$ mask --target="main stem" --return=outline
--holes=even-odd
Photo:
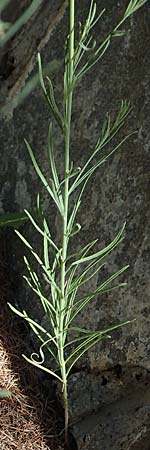
[[[63,226],[62,249],[61,274],[61,295],[60,304],[59,341],[59,358],[60,364],[63,383],[63,395],[65,414],[65,438],[66,446],[68,446],[68,403],[67,382],[66,365],[65,361],[64,348],[64,342],[66,333],[64,330],[64,323],[65,313],[64,308],[66,307],[65,288],[66,266],[67,250],[68,238],[67,234],[68,218],[68,212],[69,190],[69,181],[70,157],[70,140],[71,124],[72,102],[72,93],[74,61],[74,28],[75,0],[70,0],[69,5],[69,45],[67,59],[68,57],[67,66],[68,64],[67,83],[66,110],[65,131],[65,174],[64,197],[64,205]]]

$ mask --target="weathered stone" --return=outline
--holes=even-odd
[[[77,372],[70,377],[69,388],[70,407],[72,418],[80,415],[85,418],[73,428],[81,449],[102,450],[143,450],[148,450],[149,406],[149,388],[145,384],[150,370],[149,355],[150,348],[149,337],[149,301],[150,283],[149,250],[150,191],[149,187],[150,177],[150,133],[149,128],[150,106],[149,73],[149,33],[150,11],[148,3],[127,24],[128,33],[124,38],[115,39],[104,58],[78,86],[74,100],[72,135],[72,156],[75,166],[82,166],[93,147],[107,111],[114,117],[118,109],[122,98],[131,99],[132,109],[130,117],[116,139],[115,144],[128,133],[138,130],[100,169],[90,183],[83,198],[83,204],[77,220],[83,225],[74,247],[79,248],[90,240],[98,237],[97,249],[110,241],[117,233],[124,221],[127,221],[124,241],[108,260],[107,265],[101,274],[97,275],[92,283],[92,287],[96,287],[100,281],[129,262],[130,268],[123,279],[128,279],[128,287],[95,299],[75,323],[93,329],[102,329],[114,323],[136,318],[136,321],[112,334],[112,339],[96,346],[78,363]],[[49,171],[46,155],[47,130],[50,116],[39,89],[38,87],[24,103],[15,111],[12,119],[4,123],[1,132],[1,187],[0,205],[1,211],[12,211],[35,205],[36,192],[42,188],[34,173],[23,143],[23,136],[28,139],[47,176]],[[62,66],[63,52],[62,43],[67,32],[67,13],[55,30],[43,52],[43,60],[45,64],[51,60],[59,60],[60,64],[55,76],[56,96],[60,102],[62,91]],[[107,4],[108,12],[96,29],[97,40],[104,36],[120,18],[128,2],[109,0]],[[44,321],[38,301],[33,298],[30,291],[20,290],[18,301],[33,315]],[[42,187],[44,206],[52,225],[52,231],[58,243],[60,238],[60,220]],[[63,140],[57,128],[53,127],[56,134],[56,158],[59,164],[59,170],[62,174],[63,160]],[[77,21],[86,15],[87,1],[77,2]],[[16,238],[13,244],[14,252],[19,260],[23,248]],[[26,225],[24,231],[32,237],[33,244],[39,246],[35,232]],[[97,1],[99,10],[105,6],[105,0]],[[140,371],[141,375],[139,384],[135,377]]]
[[[137,445],[138,441],[143,442],[147,439],[145,436],[149,426],[150,414],[150,398],[149,385],[150,373],[142,368],[130,366],[122,368],[118,365],[111,369],[104,371],[100,374],[83,372],[73,375],[70,379],[69,384],[70,414],[72,419],[74,435],[76,436],[79,447],[88,450],[108,450],[110,443],[113,450],[130,450],[130,445],[132,449],[133,443]]]

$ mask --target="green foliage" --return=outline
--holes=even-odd
[[[22,224],[28,220],[28,218],[25,212],[23,213],[11,213],[1,214],[0,217],[0,227],[13,227],[13,228],[17,226],[17,227],[22,225]]]
[[[26,257],[24,258],[28,274],[24,278],[30,287],[40,300],[50,325],[44,328],[25,312],[18,311],[14,306],[10,305],[11,309],[26,320],[41,342],[38,354],[33,353],[30,358],[24,355],[25,359],[35,366],[55,377],[62,382],[65,412],[66,441],[68,425],[67,380],[69,373],[80,357],[97,343],[111,338],[111,333],[116,329],[130,323],[130,320],[110,326],[106,329],[96,331],[74,327],[74,319],[96,296],[125,286],[126,282],[119,282],[118,278],[127,270],[128,265],[124,266],[106,279],[94,290],[82,296],[80,288],[95,276],[102,269],[109,254],[122,242],[125,224],[123,225],[115,238],[102,249],[92,252],[97,240],[90,242],[75,255],[70,252],[70,241],[81,229],[81,225],[75,221],[82,200],[82,196],[88,182],[98,168],[116,151],[130,135],[126,136],[114,147],[110,149],[104,154],[105,147],[111,144],[113,139],[124,123],[130,111],[130,104],[126,101],[122,101],[116,118],[112,121],[108,114],[105,119],[97,141],[93,146],[89,157],[83,167],[74,167],[70,160],[70,141],[72,102],[73,94],[78,82],[102,57],[108,48],[113,38],[122,36],[124,32],[121,27],[127,19],[147,1],[130,1],[122,19],[102,43],[98,44],[93,39],[91,32],[96,23],[102,18],[105,9],[96,17],[96,2],[91,1],[88,16],[84,25],[80,23],[78,41],[75,46],[74,32],[75,22],[74,0],[69,1],[69,36],[66,51],[64,77],[63,114],[58,107],[52,82],[47,76],[48,88],[43,76],[41,58],[39,54],[38,57],[40,82],[44,97],[49,106],[51,114],[58,125],[63,136],[65,149],[64,176],[62,181],[59,177],[55,161],[55,149],[52,123],[50,123],[48,134],[48,160],[51,172],[51,180],[46,179],[30,145],[25,141],[32,162],[38,176],[61,217],[62,225],[62,235],[60,247],[53,239],[48,222],[43,210],[41,196],[37,195],[37,213],[39,221],[35,219],[34,215],[26,211],[27,216],[35,229],[43,239],[43,256],[39,257],[33,247],[19,231],[16,232],[31,253],[39,267],[38,274],[32,264]],[[46,367],[44,348],[48,350],[54,362],[52,371]],[[43,286],[43,279],[49,287],[49,295],[47,295]],[[77,196],[72,198],[73,191],[77,191]],[[72,201],[74,203],[71,210]]]
[[[37,72],[36,74],[31,77],[30,77],[29,81],[26,82],[24,87],[23,88],[20,93],[18,93],[12,101],[13,108],[19,105],[24,102],[24,101],[36,87],[39,83],[39,73]],[[44,76],[58,72],[59,68],[60,70],[61,62],[59,61],[55,60],[50,63],[46,65],[43,69],[43,74]],[[2,108],[2,110],[3,112],[4,108]]]
[[[0,15],[2,12],[7,6],[10,2],[10,0],[1,0],[0,5]]]
[[[0,399],[7,398],[11,398],[12,394],[9,390],[5,389],[0,389]]]

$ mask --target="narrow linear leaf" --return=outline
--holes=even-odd
[[[127,17],[128,18],[136,12],[136,11],[147,3],[147,0],[131,0],[129,3],[124,15],[124,21]]]
[[[99,258],[99,257],[104,255],[105,254],[115,246],[113,245],[115,245],[120,242],[121,237],[122,239],[123,231],[124,233],[126,223],[125,222],[117,235],[106,247],[95,253],[92,253],[94,254],[82,258],[72,263],[71,266],[72,267],[77,264],[81,264],[92,260],[95,259]]]
[[[71,355],[73,358],[76,353],[77,355],[73,360],[69,366],[67,373],[67,377],[68,376],[71,369],[74,366],[78,359],[80,359],[83,355],[85,353],[91,348],[96,345],[96,344],[102,340],[111,338],[111,336],[106,333],[108,333],[122,327],[127,325],[134,321],[135,320],[130,320],[132,321],[121,322],[123,323],[115,325],[111,327],[110,327],[106,330],[95,333],[95,337],[93,336],[89,337],[74,350],[66,361],[68,362],[71,358]]]
[[[69,365],[67,372],[67,378],[72,368],[76,363],[84,354],[85,353],[98,343],[100,341],[106,339],[110,339],[110,336],[105,335],[107,336],[103,337],[105,336],[99,336],[94,340],[93,338],[92,342],[91,342],[84,348],[80,351],[79,355],[77,355],[74,359]]]
[[[60,113],[55,100],[53,85],[51,80],[47,75],[46,79],[47,78],[49,85],[49,96],[48,98],[51,109],[56,120],[62,131],[64,130],[64,120],[62,114]]]
[[[39,52],[38,53],[38,61],[39,71],[39,75],[41,87],[46,97],[47,97],[47,93],[43,77],[42,64],[41,60],[41,56]]]
[[[44,294],[42,289],[38,278],[36,274],[33,270],[26,257],[24,257],[24,260],[27,268],[29,272],[31,278],[35,286],[35,288],[32,284],[28,277],[24,276],[23,277],[28,284],[35,293],[37,294],[41,301],[44,308],[45,312],[49,312],[51,309],[51,314],[54,320],[54,318],[57,312],[56,311],[53,305],[47,298]],[[52,314],[53,312],[53,316]]]
[[[75,278],[75,279],[71,285],[69,290],[67,292],[68,295],[77,288],[77,290],[84,284],[86,284],[92,278],[104,267],[105,263],[101,264],[98,263],[101,261],[101,258],[93,262],[90,266],[89,264],[86,268],[79,276]],[[90,272],[90,276],[89,274],[87,277],[85,277],[88,273],[89,272]],[[96,269],[95,270],[91,270],[95,267],[96,265]]]
[[[61,206],[63,211],[64,206],[63,204],[63,200],[60,188],[60,184],[57,172],[54,155],[54,148],[52,132],[52,124],[51,122],[49,126],[48,139],[48,157],[50,165],[50,166],[52,173],[55,186],[56,191],[58,196],[59,199],[60,197]]]
[[[58,199],[55,196],[46,179],[41,171],[41,170],[35,158],[32,150],[30,145],[29,144],[26,140],[26,139],[24,140],[30,156],[32,162],[35,169],[37,173],[37,174],[41,180],[47,191],[48,192],[55,203],[61,214],[62,216],[62,212],[60,203],[58,203]]]
[[[98,290],[96,290],[91,293],[84,296],[80,298],[74,303],[74,301],[68,304],[66,308],[63,309],[66,311],[66,318],[68,313],[69,315],[69,311],[71,311],[82,303],[85,302],[85,307],[86,305],[86,300],[87,302],[87,303],[94,298],[97,294],[99,292],[99,288],[97,288]],[[116,290],[120,288],[125,287],[127,286],[127,282],[122,282],[124,283],[118,283],[117,285],[109,287],[108,289],[106,286],[106,288],[102,290],[101,294],[108,293],[112,291]],[[76,296],[76,294],[73,290],[73,293],[71,296],[71,298],[74,293],[75,298]],[[66,319],[66,325],[67,327],[67,323],[70,323],[69,319],[68,321]]]
[[[46,269],[49,270],[50,266],[49,255],[49,244],[46,233],[44,233],[44,261]]]
[[[37,330],[41,331],[42,333],[48,337],[48,339],[51,339],[53,343],[54,343],[57,348],[58,346],[55,338],[40,325],[28,316],[26,312],[24,310],[22,313],[11,304],[9,302],[7,303],[10,309],[16,314],[27,321],[30,325],[32,325],[37,328]]]
[[[64,120],[62,115],[59,111],[55,100],[53,86],[51,81],[49,77],[48,76],[46,77],[48,81],[49,85],[49,96],[44,82],[43,75],[41,57],[39,52],[38,54],[38,58],[39,72],[40,84],[47,102],[50,107],[52,113],[57,122],[63,132],[64,130]]]
[[[0,227],[5,227],[9,226],[10,227],[14,227],[23,225],[27,220],[28,222],[28,218],[25,213],[13,213],[7,214],[8,213],[0,215]]]
[[[83,302],[81,298],[81,300],[79,300],[80,305],[79,306],[70,318],[70,320],[66,324],[67,328],[70,322],[71,323],[79,313],[80,312],[83,310],[94,297],[99,294],[104,294],[102,293],[106,292],[107,286],[109,286],[117,277],[121,275],[127,270],[129,266],[124,266],[123,268],[116,272],[112,275],[104,282],[93,292],[88,294],[88,296],[83,297]],[[108,289],[111,290],[111,287]],[[112,287],[113,289],[113,286]]]
[[[30,212],[25,209],[25,213],[37,231],[44,237],[46,234],[46,237],[49,242],[56,251],[58,251],[58,249],[56,245],[52,239],[51,240],[50,234],[48,229],[48,233],[47,233],[40,228],[33,217],[30,213]],[[43,219],[43,222],[45,226],[44,228],[46,228],[46,224]]]
[[[51,375],[57,379],[61,382],[63,382],[63,380],[53,371],[47,368],[46,367],[39,364],[26,356],[27,355],[22,354],[23,358],[28,362],[38,368],[46,372],[50,375]]]
[[[55,360],[57,363],[57,357],[54,353],[52,349],[48,344],[49,340],[45,342],[44,338],[43,337],[33,324],[31,322],[29,323],[32,330],[37,336],[42,343],[45,343],[47,349]]]
[[[133,132],[123,138],[113,149],[109,153],[98,160],[89,170],[85,172],[87,168],[99,151],[103,149],[105,145],[107,145],[112,138],[114,137],[117,132],[118,131],[114,131],[112,137],[105,139],[104,137],[103,140],[98,141],[96,146],[90,157],[85,164],[78,175],[70,188],[69,193],[70,194],[87,178],[89,179],[90,177],[100,165],[106,162],[126,141],[128,139],[136,133],[137,132]],[[120,124],[119,129],[121,126]]]
[[[24,237],[18,230],[15,230],[16,233],[27,247],[29,248],[31,252],[34,257],[46,274],[48,278],[49,282],[51,282],[59,293],[60,293],[60,289],[59,288],[55,282],[51,273],[50,269],[48,270],[45,266],[38,254],[37,254],[29,243]]]
[[[7,303],[8,305],[11,310],[16,314],[22,318],[24,318],[24,313],[20,313],[22,312],[20,311],[13,306],[13,305],[8,302]]]

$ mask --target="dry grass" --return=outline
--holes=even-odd
[[[6,389],[12,393],[10,398],[1,399],[0,426],[0,432],[1,450],[54,450],[63,449],[61,448],[57,439],[51,439],[50,435],[57,433],[56,416],[53,403],[49,401],[49,404],[43,403],[38,393],[36,375],[29,369],[23,359],[17,355],[18,351],[22,346],[22,342],[19,343],[17,333],[16,335],[12,334],[11,324],[6,321],[6,314],[0,319],[1,324],[0,357],[0,389]],[[23,380],[29,376],[32,385],[23,387]],[[8,328],[6,330],[6,324]]]

